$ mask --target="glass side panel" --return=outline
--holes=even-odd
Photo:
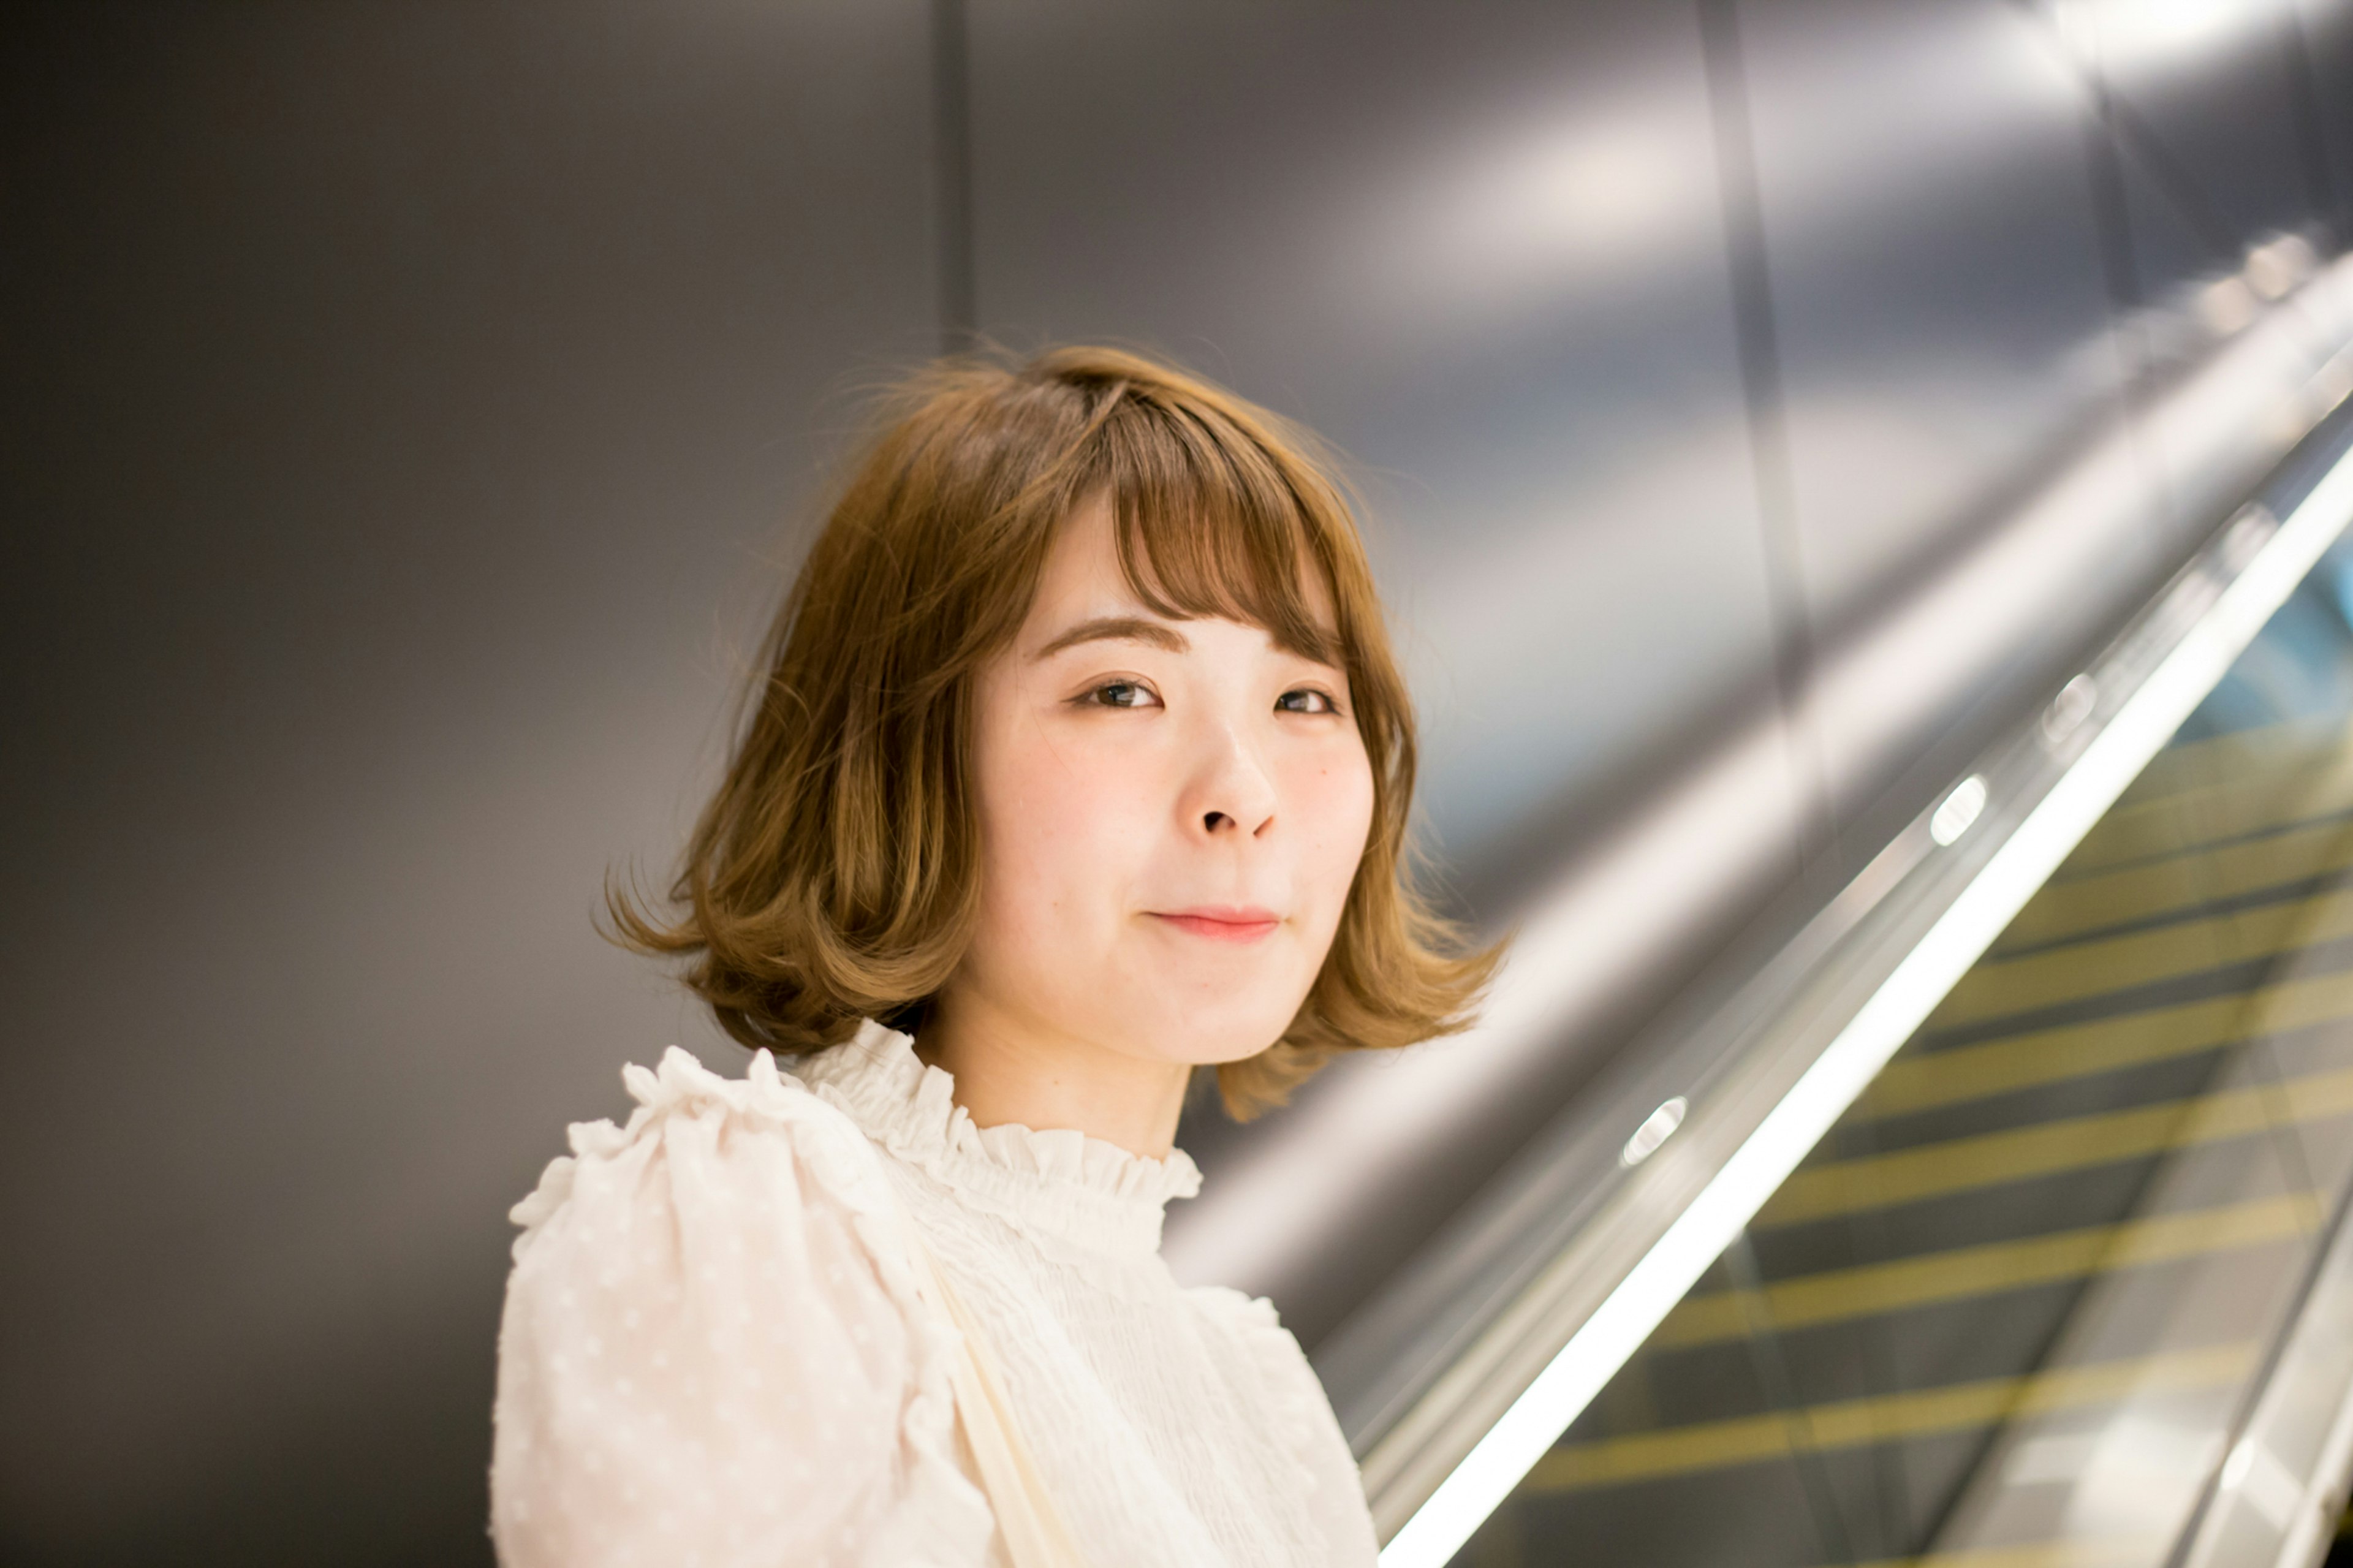
[[[1456,1558],[1478,1568],[1605,1563],[1785,1568],[1911,1563],[2016,1568],[2162,1563],[2213,1471],[2329,1220],[2353,1184],[2353,552],[2338,544],[2208,700],[1729,1250]]]

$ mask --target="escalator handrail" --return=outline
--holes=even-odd
[[[1368,1498],[1384,1536],[1383,1568],[1431,1568],[1447,1562],[1654,1329],[2188,717],[2353,519],[2353,424],[2334,387],[2314,412],[2315,431],[2253,501],[2240,509],[2087,668],[1918,816],[1758,980],[1774,1000],[1725,1009],[1741,1037],[1724,1054],[1725,1072],[1688,1097],[1682,1121],[1373,1447],[1362,1463]]]

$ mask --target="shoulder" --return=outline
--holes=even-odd
[[[519,1263],[559,1217],[594,1200],[620,1195],[605,1190],[617,1174],[630,1177],[629,1195],[646,1201],[690,1202],[711,1194],[678,1188],[677,1170],[664,1170],[650,1183],[651,1168],[684,1162],[702,1173],[731,1168],[745,1176],[783,1173],[796,1178],[781,1186],[765,1185],[768,1199],[826,1203],[880,1224],[896,1214],[871,1143],[848,1115],[780,1070],[769,1052],[758,1052],[742,1079],[723,1078],[674,1045],[653,1069],[632,1064],[623,1070],[624,1085],[638,1106],[625,1126],[607,1121],[573,1123],[568,1130],[569,1152],[549,1162],[534,1191],[509,1212],[521,1232],[513,1247]]]
[[[1207,1331],[1240,1348],[1260,1370],[1276,1376],[1286,1389],[1303,1378],[1314,1386],[1317,1399],[1322,1400],[1321,1389],[1294,1336],[1282,1324],[1271,1300],[1224,1286],[1187,1287],[1183,1295]]]
[[[652,1070],[630,1068],[624,1079],[638,1106],[627,1123],[585,1122],[512,1216],[522,1227],[501,1321],[491,1484],[493,1535],[510,1567],[692,1559],[724,1565],[812,1561],[852,1548],[908,1563],[976,1563],[990,1530],[987,1504],[957,1466],[948,1370],[955,1341],[918,1299],[881,1159],[853,1121],[759,1056],[744,1079],[723,1079],[675,1048]]]
[[[1356,1464],[1318,1376],[1271,1300],[1223,1286],[1190,1287],[1183,1293],[1209,1333],[1222,1338],[1244,1373],[1268,1400],[1268,1415],[1283,1445],[1303,1468],[1307,1508],[1316,1521],[1332,1563],[1372,1564],[1378,1552]]]
[[[1275,1415],[1294,1452],[1313,1447],[1332,1416],[1323,1388],[1294,1336],[1282,1324],[1271,1300],[1219,1285],[1187,1289],[1185,1295],[1207,1333],[1271,1400]]]

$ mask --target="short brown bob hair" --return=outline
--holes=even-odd
[[[652,917],[617,888],[607,894],[618,939],[645,952],[690,958],[684,978],[733,1037],[749,1046],[800,1054],[840,1043],[863,1017],[905,1018],[942,987],[962,957],[976,918],[978,839],[966,764],[976,674],[1025,621],[1056,527],[1098,493],[1111,499],[1121,566],[1139,599],[1170,618],[1226,617],[1265,627],[1280,643],[1344,668],[1376,784],[1374,821],[1327,959],[1299,1011],[1274,1046],[1216,1069],[1228,1111],[1248,1120],[1343,1049],[1395,1047],[1464,1027],[1496,952],[1470,951],[1415,888],[1406,849],[1416,758],[1413,718],[1349,506],[1307,438],[1234,395],[1128,352],[1072,347],[1012,367],[974,359],[939,363],[900,386],[797,575],[767,637],[723,782],[699,819],[670,893],[677,919]],[[1329,592],[1338,647],[1311,611],[1304,574],[1313,570]]]

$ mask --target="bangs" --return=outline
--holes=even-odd
[[[1222,618],[1260,626],[1284,650],[1338,668],[1353,665],[1355,606],[1347,603],[1334,552],[1334,530],[1345,525],[1340,497],[1287,471],[1255,434],[1209,411],[1128,397],[1122,400],[1094,433],[1091,481],[1111,495],[1118,554],[1128,585],[1149,608],[1172,619]]]

